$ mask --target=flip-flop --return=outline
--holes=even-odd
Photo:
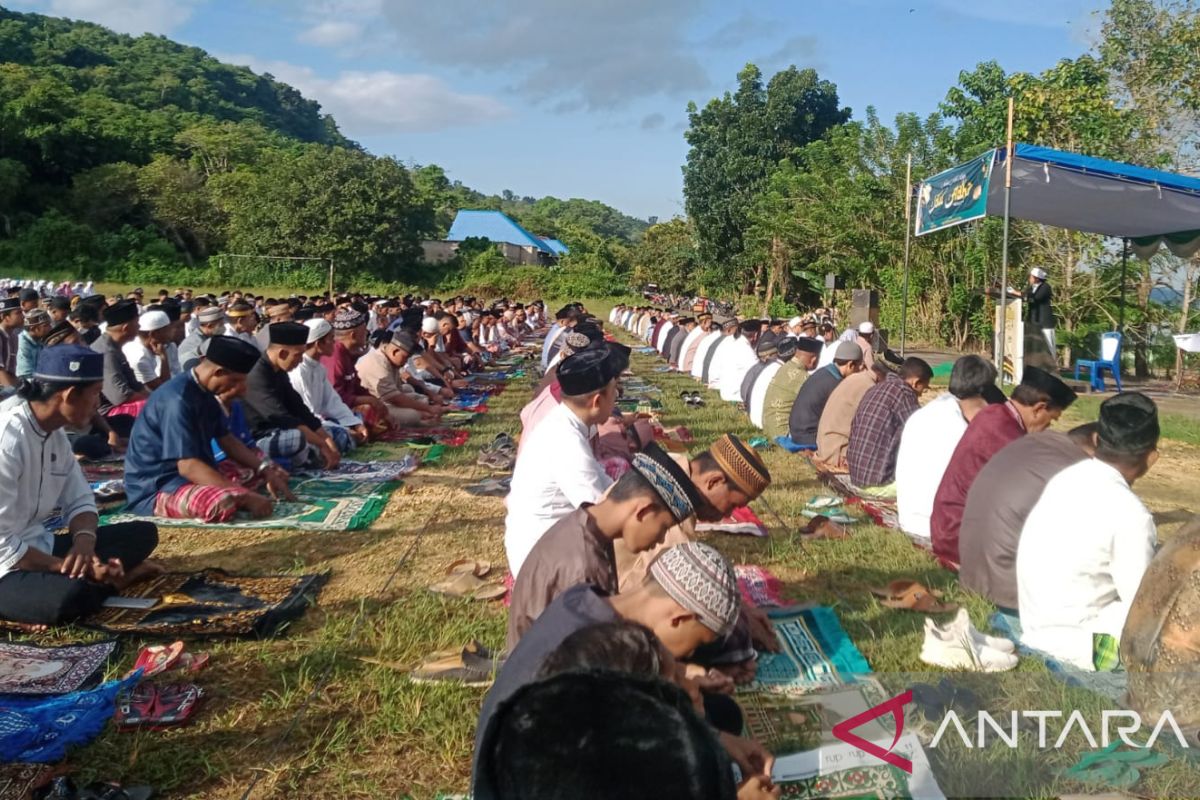
[[[880,598],[883,606],[896,610],[913,611],[926,614],[937,614],[957,611],[958,604],[939,602],[942,595],[940,591],[928,589],[916,580],[895,580],[886,587],[871,589],[872,594]]]
[[[823,515],[815,515],[799,533],[802,539],[809,540],[827,539],[838,540],[850,538],[850,534],[842,525]]]
[[[155,645],[145,647],[140,651],[132,669],[125,675],[126,679],[139,669],[143,670],[142,677],[147,678],[157,675],[173,668],[183,654],[185,646],[182,641],[176,641],[169,645]]]
[[[480,561],[472,559],[458,559],[450,564],[446,570],[446,575],[451,576],[456,576],[462,574],[471,574],[479,578],[484,578],[492,571],[492,564],[487,561]]]

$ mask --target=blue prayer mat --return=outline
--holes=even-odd
[[[65,758],[68,746],[85,744],[97,737],[114,714],[117,694],[137,684],[141,677],[141,670],[128,678],[109,682],[94,689],[48,698],[0,697],[0,762],[54,763]]]

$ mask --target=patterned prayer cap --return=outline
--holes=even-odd
[[[741,491],[753,497],[761,495],[771,483],[771,477],[766,466],[756,452],[743,443],[738,437],[726,433],[713,443],[709,451],[725,474]]]
[[[692,503],[680,482],[665,466],[644,453],[638,453],[633,457],[632,466],[653,488],[677,522],[687,519],[694,511]]]
[[[722,638],[733,629],[740,613],[741,601],[734,569],[717,550],[707,544],[696,542],[686,542],[667,549],[651,564],[650,573],[667,594],[684,609],[695,614],[700,622]]]
[[[791,337],[785,337],[776,343],[777,356],[784,361],[790,360],[794,355],[797,349],[797,340]]]
[[[586,348],[592,340],[585,334],[572,331],[564,335],[564,343],[574,351],[577,351]]]
[[[345,308],[340,310],[335,314],[332,326],[335,330],[350,330],[366,324],[367,320],[367,315],[351,308]]]
[[[223,311],[219,307],[211,306],[203,309],[197,313],[197,319],[200,324],[210,324],[223,321],[225,316]]]
[[[231,318],[240,318],[248,316],[255,313],[252,305],[242,302],[236,302],[227,309],[226,315]]]
[[[49,314],[45,310],[39,309],[32,309],[25,314],[25,324],[27,328],[50,322]]]
[[[642,444],[641,453],[659,464],[661,468],[665,470],[674,477],[683,490],[694,513],[695,509],[701,508],[707,505],[707,500],[692,480],[686,468],[677,461],[654,441],[653,429],[646,422],[646,431],[638,430],[639,440]]]
[[[51,327],[49,331],[43,339],[43,343],[48,347],[60,344],[66,339],[77,334],[76,328],[67,320],[64,320]]]

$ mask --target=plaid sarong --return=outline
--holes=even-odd
[[[139,416],[147,401],[144,399],[133,401],[112,408],[104,415],[108,417],[125,415],[135,417]]]
[[[159,492],[156,498],[154,516],[177,519],[198,519],[207,523],[229,522],[235,516],[237,509],[236,498],[251,491],[241,486],[225,487],[207,485],[187,484],[174,492]]]

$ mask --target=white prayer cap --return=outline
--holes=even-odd
[[[860,323],[857,329],[860,334],[871,334],[875,332],[875,327],[873,323],[869,321],[865,321]]]
[[[170,320],[166,312],[159,310],[153,310],[143,313],[139,318],[139,327],[142,332],[152,332],[166,327],[170,324]]]
[[[424,318],[422,322],[422,331],[425,333],[436,333],[439,329],[439,324],[437,319],[431,316]]]
[[[1048,274],[1043,268],[1036,267],[1031,270],[1030,275],[1040,280],[1045,280],[1048,278]]]
[[[802,323],[802,318],[799,316],[795,316],[789,320],[787,324],[788,327],[791,328],[798,326]]]
[[[333,330],[332,325],[323,318],[315,318],[304,321],[304,323],[308,328],[307,343],[311,344],[318,341],[323,338]]]

